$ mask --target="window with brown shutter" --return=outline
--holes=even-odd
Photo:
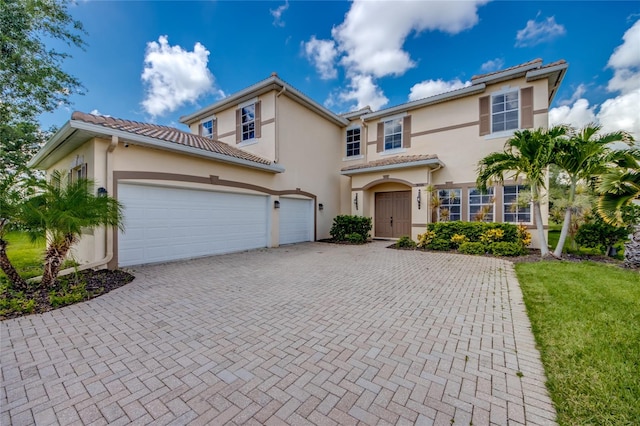
[[[490,133],[490,96],[484,96],[479,99],[479,135],[482,136],[486,135]]]
[[[403,144],[402,148],[410,148],[411,146],[411,117],[412,116],[408,115],[404,117],[403,122],[403,139],[402,144]]]
[[[520,128],[525,129],[534,128],[533,117],[533,87],[527,87],[522,89],[520,93],[521,99],[521,124]]]
[[[260,101],[243,106],[236,110],[236,143],[257,139],[261,137],[261,101]]]

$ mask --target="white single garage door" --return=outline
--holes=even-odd
[[[279,222],[279,244],[287,244],[310,241],[314,240],[313,202],[313,200],[280,197]]]
[[[187,189],[129,184],[119,184],[118,189],[118,198],[124,205],[125,231],[119,233],[118,248],[118,262],[120,266],[134,265],[175,260],[267,247],[268,223],[267,196],[215,192]]]

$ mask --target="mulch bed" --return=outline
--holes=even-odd
[[[66,286],[70,287],[84,282],[88,295],[83,301],[92,299],[100,296],[125,285],[134,280],[134,276],[121,270],[104,270],[88,270],[79,272],[76,274],[71,274],[60,278],[66,281]],[[44,300],[36,295],[31,296],[36,299],[35,314],[42,313],[55,309],[49,304],[48,300]],[[6,315],[0,315],[0,320],[14,318],[26,315],[22,313],[10,313]],[[62,283],[58,279],[55,286],[52,290],[58,291],[62,289]]]

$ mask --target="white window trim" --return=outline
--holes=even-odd
[[[458,220],[462,220],[463,212],[463,193],[462,188],[456,187],[458,188],[446,188],[436,189],[438,196],[438,202],[440,203],[440,198],[439,192],[443,190],[446,191],[458,191],[458,197],[460,201],[458,204],[450,204],[447,206],[459,206],[460,210],[458,214],[460,216]],[[438,222],[440,222],[440,213],[439,211],[443,206],[440,204],[438,210],[437,214],[438,218]],[[449,221],[451,220],[450,218]]]
[[[362,137],[364,133],[363,128],[360,124],[352,124],[346,128],[345,133],[345,155],[348,148],[348,141],[347,143],[348,131],[356,129],[360,129],[360,142],[359,140],[360,145],[359,149],[362,154],[349,156],[348,155],[343,158],[343,162],[346,159],[350,160],[355,159],[359,159],[364,158],[363,151],[363,142]]]
[[[197,133],[201,133],[201,130],[204,123],[211,121],[212,123],[212,132],[211,139],[213,139],[213,130],[215,125],[216,117],[215,115],[208,117],[200,120],[199,127],[199,132]],[[209,136],[201,135],[199,136],[201,136],[209,138]]]
[[[387,156],[399,154],[404,153],[408,150],[405,148],[395,148],[397,149],[386,150],[379,153],[377,153],[381,156]]]
[[[512,186],[527,186],[522,184],[516,184],[512,185],[504,185],[502,192],[502,198],[501,202],[502,206],[502,219],[501,217],[503,223],[520,224],[529,224],[527,225],[533,224],[533,202],[529,202],[529,211],[530,221],[526,222],[508,222],[505,220],[505,216],[508,212],[506,210],[506,206],[504,200],[505,195],[504,188]],[[520,190],[519,189],[516,195],[516,201],[520,194]],[[511,205],[513,204],[508,204]]]
[[[485,139],[493,139],[505,137],[509,137],[513,136],[514,132],[521,129],[521,112],[522,108],[521,103],[521,90],[519,86],[511,87],[507,85],[502,87],[499,91],[493,92],[490,94],[489,103],[490,112],[489,115],[490,120],[489,127],[492,132],[485,136]],[[493,97],[496,96],[505,94],[512,92],[517,92],[518,96],[518,126],[516,129],[512,129],[498,132],[493,132]]]
[[[471,194],[471,190],[479,188],[476,187],[468,188],[467,193],[466,199],[467,205],[467,220],[470,222],[481,222],[490,223],[495,222],[496,218],[496,191],[495,187],[487,187],[487,191],[491,188],[493,192],[491,195],[493,198],[491,217],[491,220],[487,222],[474,220],[471,213],[471,207],[472,205],[470,201]],[[474,204],[474,206],[481,205],[489,205],[487,204]],[[490,195],[488,194],[482,194],[485,195]]]
[[[343,157],[342,160],[343,162],[346,161],[360,160],[365,158],[363,154],[355,156]]]
[[[249,139],[243,140],[236,146],[241,147],[254,144],[258,142],[258,138],[255,137],[255,129],[256,123],[255,116],[255,105],[254,107],[254,137]],[[256,97],[237,106],[240,111],[240,116],[242,119],[242,108],[249,106],[253,104],[254,105],[258,102],[258,98]],[[242,123],[240,123],[241,130],[241,139],[242,137]]]
[[[394,115],[382,118],[380,121],[383,125],[383,136],[382,134],[383,142],[383,149],[386,144],[384,140],[385,136],[384,133],[384,129],[386,122],[392,121],[397,119],[401,119],[401,147],[388,150],[384,149],[378,154],[383,155],[392,155],[400,153],[406,152],[406,148],[404,146],[404,118],[408,115],[405,111],[404,113]]]
[[[259,100],[258,96],[237,105],[236,109],[238,109],[257,103]]]

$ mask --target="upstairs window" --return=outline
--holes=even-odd
[[[514,130],[519,128],[519,94],[517,89],[513,91],[492,96],[491,114],[492,122],[492,132],[500,132],[510,130]]]
[[[251,104],[241,108],[242,137],[242,141],[250,140],[255,138],[255,104]]]
[[[346,135],[346,156],[349,157],[357,156],[361,155],[361,144],[360,146],[361,131],[360,126],[356,128],[348,129]]]
[[[494,222],[494,187],[488,187],[485,193],[476,188],[469,189],[469,221]]]
[[[503,191],[503,222],[516,223],[531,223],[531,204],[522,205],[520,201],[520,194],[528,190],[529,188],[523,185],[512,185],[510,186],[504,186]]]
[[[384,151],[398,149],[402,148],[402,118],[397,118],[384,122]]]
[[[211,139],[214,139],[214,121],[213,119],[209,119],[202,122],[200,126],[200,135]]]

